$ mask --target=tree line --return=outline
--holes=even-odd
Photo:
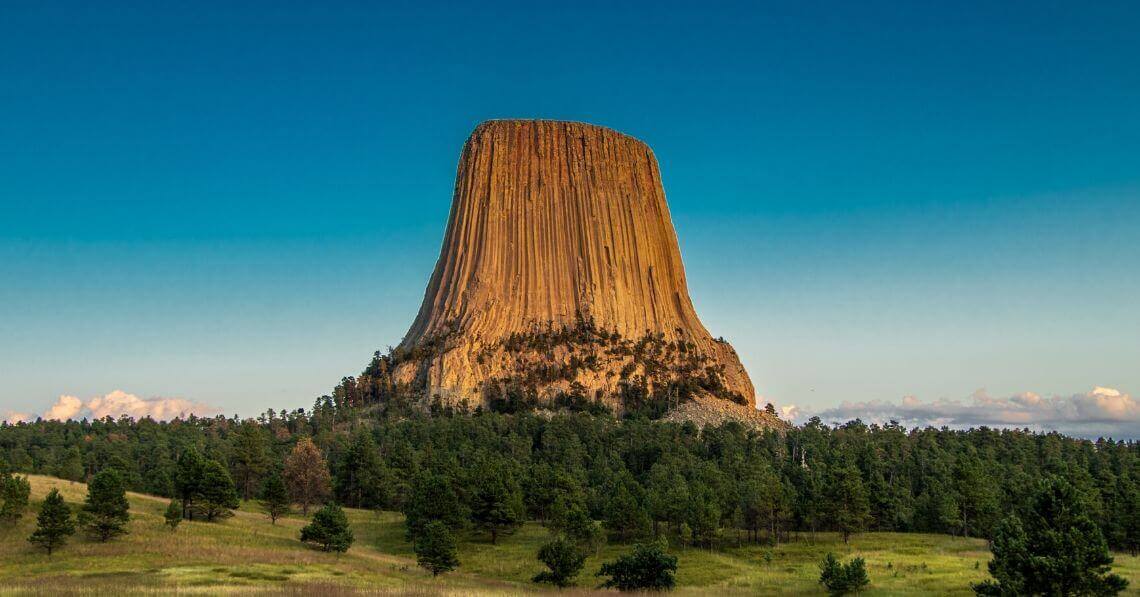
[[[100,470],[116,469],[127,489],[179,499],[185,518],[222,516],[239,498],[258,499],[266,485],[282,486],[305,513],[328,498],[344,506],[404,511],[408,516],[409,540],[415,539],[425,521],[443,520],[450,528],[472,530],[494,541],[528,519],[576,531],[587,544],[591,532],[623,543],[665,534],[682,543],[712,547],[749,541],[781,542],[791,535],[836,530],[845,536],[867,530],[930,532],[988,538],[999,521],[1011,514],[1023,516],[1038,480],[1055,477],[1066,480],[1111,548],[1136,552],[1140,547],[1140,445],[1132,441],[1086,440],[1023,430],[904,428],[898,425],[825,424],[816,419],[783,433],[756,431],[734,423],[699,430],[693,425],[570,412],[544,416],[534,413],[458,415],[449,411],[393,417],[342,407],[325,398],[310,411],[268,412],[256,419],[190,417],[167,422],[143,420],[45,421],[0,425],[0,459],[14,471],[54,475],[71,480],[87,480]],[[601,521],[601,529],[592,531],[582,521]]]

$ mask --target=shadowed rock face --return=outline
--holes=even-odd
[[[396,377],[452,402],[467,398],[478,404],[487,381],[514,373],[531,364],[586,355],[581,347],[544,346],[541,351],[504,342],[511,337],[576,326],[587,320],[596,328],[634,340],[653,333],[660,343],[707,358],[701,368],[714,367],[725,388],[753,406],[754,388],[733,349],[725,342],[714,340],[699,320],[689,297],[677,240],[667,206],[656,159],[647,145],[629,136],[594,125],[557,121],[499,120],[479,124],[465,144],[458,168],[453,202],[441,252],[418,315],[400,347],[405,350],[433,346],[419,361],[401,365]],[[626,359],[595,358],[593,367],[554,379],[543,377],[539,394],[563,389],[576,380],[590,392],[614,389],[619,377],[615,368],[625,368],[625,377],[639,373]],[[597,357],[606,341],[588,350]]]

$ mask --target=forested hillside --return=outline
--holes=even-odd
[[[243,498],[257,497],[266,478],[280,471],[303,437],[312,439],[320,455],[307,465],[329,469],[333,498],[344,506],[406,511],[411,536],[418,511],[446,506],[454,508],[452,524],[488,535],[512,532],[524,519],[561,523],[579,509],[601,523],[610,540],[626,541],[662,533],[683,544],[714,547],[751,540],[781,542],[793,534],[832,530],[847,535],[867,530],[933,532],[984,538],[1004,515],[1021,513],[1040,478],[1061,477],[1078,490],[1084,506],[1114,549],[1136,552],[1140,545],[1140,443],[1106,440],[1090,441],[1024,431],[921,429],[868,425],[856,421],[832,428],[816,420],[783,433],[753,431],[735,423],[699,430],[692,425],[578,412],[544,415],[526,412],[461,415],[446,410],[392,418],[336,406],[324,399],[310,412],[267,413],[258,419],[196,418],[161,423],[152,420],[42,421],[0,426],[0,457],[11,470],[81,480],[110,467],[123,472],[130,490],[162,496],[177,496],[181,463],[191,458],[223,464]],[[489,496],[510,515],[491,520],[484,516]]]

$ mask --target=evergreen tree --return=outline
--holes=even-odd
[[[290,505],[288,494],[284,482],[279,474],[273,472],[266,480],[263,486],[260,497],[260,504],[270,518],[272,524],[275,524],[277,519],[289,513]]]
[[[565,587],[573,584],[573,580],[581,570],[587,557],[575,543],[564,536],[560,536],[540,547],[537,558],[549,568],[535,576],[532,580],[537,583],[549,583],[559,587]]]
[[[435,576],[452,570],[459,566],[456,543],[449,527],[441,521],[433,520],[425,525],[422,531],[416,539],[414,545],[418,565],[428,570]]]
[[[295,446],[286,459],[283,476],[293,501],[302,505],[302,514],[307,516],[310,505],[322,501],[329,495],[331,478],[326,462],[319,450],[310,438],[304,436]]]
[[[963,536],[983,536],[993,527],[994,519],[1000,509],[992,477],[988,474],[978,458],[973,456],[966,456],[958,460],[954,472],[954,488],[960,510],[961,532]]]
[[[827,489],[829,511],[832,521],[842,534],[844,542],[847,543],[851,534],[863,530],[868,522],[870,508],[867,494],[858,468],[851,463],[836,467],[832,472]]]
[[[672,589],[675,585],[675,575],[677,568],[677,557],[666,553],[662,541],[649,544],[636,544],[632,553],[620,557],[615,561],[603,563],[596,576],[601,577],[609,577],[601,586],[605,588],[616,588],[620,591],[659,591]]]
[[[490,533],[493,544],[497,543],[498,534],[510,534],[522,524],[525,514],[521,491],[514,477],[506,467],[501,464],[492,464],[486,463],[476,469],[474,491],[471,509],[471,517],[477,528]]]
[[[233,476],[244,500],[250,500],[255,494],[256,489],[260,486],[262,478],[269,466],[269,459],[266,447],[266,438],[261,428],[252,420],[245,420],[239,427],[235,436],[230,463],[234,472]]]
[[[205,462],[195,448],[189,448],[182,453],[178,460],[176,473],[174,481],[174,487],[176,495],[181,501],[184,518],[193,519],[194,511],[194,499],[201,491]]]
[[[596,553],[605,542],[605,536],[604,531],[599,523],[591,518],[584,504],[578,501],[573,501],[569,498],[562,497],[556,500],[551,510],[550,528],[563,534],[581,548],[590,550]]]
[[[315,513],[310,524],[302,528],[300,536],[301,541],[315,543],[321,546],[324,551],[346,552],[354,541],[354,537],[343,509],[337,505],[329,503]]]
[[[645,509],[631,490],[629,481],[619,482],[606,504],[604,525],[609,531],[618,535],[623,542],[634,537],[644,536],[649,530],[651,522]]]
[[[198,491],[194,496],[194,508],[209,522],[213,522],[218,518],[232,515],[231,510],[238,508],[240,504],[240,500],[231,477],[225,466],[215,460],[210,460],[203,465],[200,485]]]
[[[991,542],[993,557],[987,568],[994,578],[972,586],[978,595],[1116,595],[1128,586],[1127,580],[1111,572],[1112,557],[1101,532],[1090,519],[1081,503],[1081,498],[1068,482],[1059,478],[1041,480],[1024,523],[1015,516],[1006,517],[998,526]]]
[[[340,460],[334,475],[334,494],[339,501],[351,507],[375,509],[383,506],[391,501],[391,487],[393,481],[389,472],[381,460],[379,452],[371,433],[362,429],[354,434],[348,449]]]
[[[75,482],[84,480],[85,474],[85,469],[80,450],[77,446],[73,446],[68,449],[63,457],[58,464],[55,474],[61,478]]]
[[[453,531],[465,527],[466,512],[460,504],[458,496],[448,478],[440,474],[424,472],[414,481],[411,493],[404,507],[407,540],[414,540],[431,521],[441,521]]]
[[[37,521],[37,527],[28,540],[46,551],[49,556],[57,549],[65,544],[68,536],[74,534],[75,526],[72,517],[72,513],[57,489],[52,489],[44,500]]]
[[[165,524],[170,527],[171,532],[174,532],[182,520],[183,516],[182,513],[183,512],[182,505],[177,499],[173,499],[169,504],[164,514]]]
[[[0,523],[9,526],[14,526],[23,515],[27,507],[30,494],[30,485],[26,476],[22,477],[5,473],[0,476]]]
[[[92,478],[88,485],[88,492],[85,503],[79,513],[78,520],[80,526],[84,528],[89,536],[101,542],[105,542],[127,532],[126,526],[130,519],[129,512],[130,505],[125,493],[125,487],[122,475],[117,469],[103,469]]]

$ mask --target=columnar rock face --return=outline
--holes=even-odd
[[[700,370],[711,368],[736,401],[754,406],[754,389],[731,346],[713,338],[698,319],[688,294],[685,275],[656,160],[650,148],[641,141],[609,129],[581,123],[533,120],[494,120],[478,125],[466,143],[458,167],[453,202],[441,253],[417,317],[400,347],[407,353],[430,346],[419,359],[404,363],[396,370],[397,378],[450,401],[484,399],[487,381],[520,372],[520,367],[593,355],[592,365],[557,377],[541,376],[539,394],[562,390],[576,382],[593,393],[613,391],[620,379],[643,373],[631,359],[605,347],[614,339],[652,338],[661,345],[664,361],[676,361],[672,352],[701,355]],[[585,321],[604,337],[585,349],[580,345],[529,347],[507,339],[582,326]]]

